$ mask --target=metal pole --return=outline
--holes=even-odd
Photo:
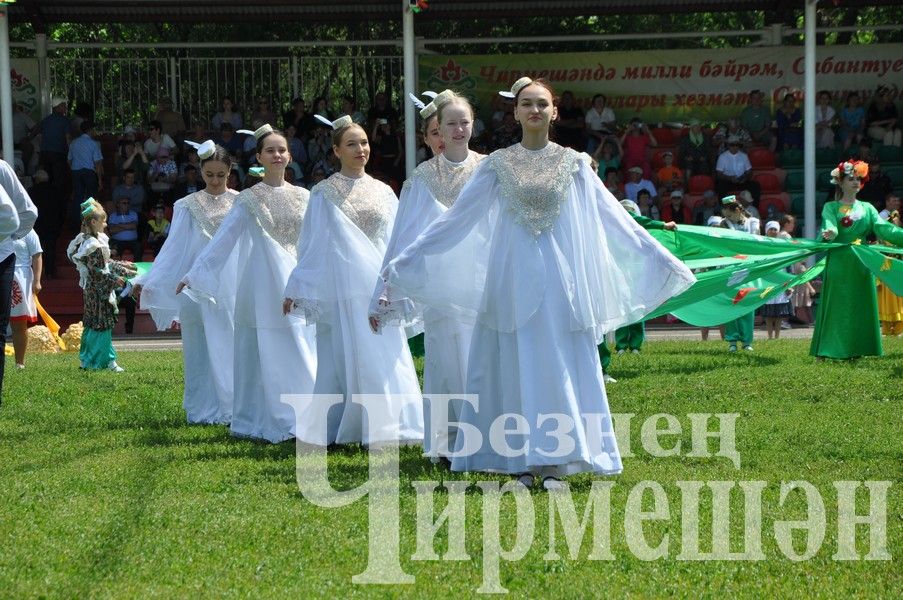
[[[402,0],[403,22],[404,85],[404,93],[401,100],[404,107],[405,129],[405,156],[406,176],[410,176],[416,165],[416,118],[413,104],[408,101],[409,94],[413,94],[416,76],[416,62],[413,13],[410,9],[408,0]]]
[[[9,39],[8,20],[8,12],[5,5],[0,10],[0,125],[2,133],[3,159],[11,165],[14,165],[14,156],[12,114],[13,114]]]
[[[292,55],[291,61],[292,79],[292,98],[298,98],[300,94],[299,84],[299,80],[298,59],[297,55]]]
[[[35,37],[35,51],[38,62],[38,87],[40,111],[41,119],[50,112],[51,91],[50,88],[50,76],[47,41],[47,35],[39,32]]]
[[[815,77],[816,53],[816,7],[818,0],[806,0],[805,9],[805,40],[804,108],[803,113],[804,137],[804,233],[806,238],[814,238],[816,234],[816,202],[815,123],[816,87]]]
[[[170,82],[169,81],[170,89],[169,94],[173,102],[172,110],[179,112],[181,107],[181,103],[177,97],[178,82],[177,61],[175,57],[171,57],[169,60]]]

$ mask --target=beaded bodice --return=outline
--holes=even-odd
[[[412,186],[412,182],[419,179],[426,185],[436,200],[446,208],[450,208],[454,203],[461,190],[479,164],[487,156],[471,151],[465,160],[459,163],[455,163],[449,160],[442,154],[420,164],[405,183],[405,187]]]
[[[392,211],[388,201],[392,193],[388,186],[366,174],[360,178],[349,178],[340,173],[336,173],[315,186],[314,191],[320,191],[326,200],[337,206],[360,231],[374,244],[383,236],[388,226]]]
[[[277,188],[261,182],[244,191],[238,195],[237,200],[243,203],[268,237],[272,239],[293,256],[296,256],[296,247],[309,197],[309,192],[305,189],[287,183]]]
[[[202,190],[189,195],[178,201],[187,209],[198,226],[206,237],[212,238],[222,222],[231,209],[238,193],[233,190],[227,189],[224,193],[216,196]]]

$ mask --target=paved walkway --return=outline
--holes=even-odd
[[[161,334],[148,336],[130,335],[121,335],[114,338],[114,345],[117,350],[130,351],[159,351],[180,350],[182,346],[181,336],[175,334]],[[646,333],[647,340],[655,341],[668,340],[701,340],[699,328],[669,327],[649,328]],[[812,334],[812,328],[806,327],[799,327],[789,330],[782,330],[781,337],[792,339],[810,339]],[[763,328],[757,328],[755,332],[755,339],[766,339],[766,333]],[[710,334],[710,340],[717,340],[719,335],[717,329],[711,329]]]

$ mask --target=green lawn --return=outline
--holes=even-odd
[[[590,530],[577,560],[571,560],[560,536],[556,544],[560,560],[543,560],[549,546],[547,493],[534,492],[535,529],[532,547],[521,561],[501,564],[501,583],[516,596],[565,598],[612,597],[714,597],[726,594],[748,597],[892,597],[903,588],[903,404],[903,340],[888,340],[885,358],[817,365],[807,354],[808,341],[758,342],[755,354],[728,355],[720,342],[655,342],[640,356],[614,357],[612,373],[620,381],[608,388],[613,413],[635,413],[630,433],[634,457],[624,459],[624,473],[611,480],[611,543],[614,560],[590,561]],[[367,564],[367,500],[334,510],[313,506],[297,491],[293,443],[270,445],[230,438],[226,427],[185,425],[181,404],[181,356],[174,352],[122,352],[119,361],[128,371],[122,374],[79,372],[75,355],[29,356],[26,371],[8,370],[0,420],[0,597],[361,597],[474,595],[482,580],[482,493],[474,486],[466,495],[466,543],[469,561],[415,561],[415,496],[412,480],[505,480],[500,477],[451,474],[421,458],[414,447],[401,450],[401,567],[417,581],[408,586],[360,586],[350,582]],[[764,561],[678,561],[681,545],[681,481],[766,481],[762,508]],[[887,501],[887,546],[893,561],[834,561],[838,545],[837,496],[831,482],[841,480],[894,480]],[[675,414],[683,428],[681,443],[690,448],[689,413],[739,413],[736,430],[740,470],[725,458],[653,457],[642,449],[640,428],[645,418],[656,413]],[[813,558],[796,563],[784,557],[775,541],[774,522],[806,518],[802,492],[792,492],[782,508],[778,502],[781,481],[806,480],[818,489],[825,505],[827,528],[823,544]],[[644,479],[660,483],[666,493],[670,518],[645,524],[646,543],[654,547],[668,534],[667,557],[647,562],[635,557],[626,543],[624,518],[630,490]],[[366,480],[367,455],[358,447],[347,447],[330,455],[331,483],[348,489]],[[742,542],[742,496],[732,500],[731,549],[739,552]],[[513,544],[513,500],[504,497],[501,518],[505,548]],[[581,476],[570,479],[579,516],[594,478]],[[711,535],[711,500],[702,494],[702,549]],[[861,556],[868,551],[868,530],[858,527],[856,548]],[[442,555],[447,535],[442,529],[434,547]],[[436,510],[444,506],[449,494],[435,492]],[[867,494],[860,490],[858,512],[867,511]],[[801,553],[804,539],[797,532],[795,547]]]

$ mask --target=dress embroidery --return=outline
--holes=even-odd
[[[419,165],[412,174],[411,180],[418,179],[422,180],[439,203],[448,208],[453,205],[465,183],[469,180],[470,176],[479,164],[487,156],[474,152],[469,152],[467,158],[460,163],[454,163],[446,159],[443,155],[437,156]]]
[[[546,147],[538,151],[531,151],[518,144],[495,152],[489,156],[490,167],[497,175],[502,194],[507,200],[507,208],[513,215],[515,221],[537,236],[554,226],[560,213],[560,205],[565,199],[579,160],[588,160],[587,156],[550,142]]]
[[[179,201],[185,206],[201,230],[208,238],[212,238],[233,205],[237,192],[227,189],[224,193],[216,196],[202,190],[188,196]]]
[[[273,187],[261,182],[239,194],[236,199],[242,202],[254,217],[267,236],[271,238],[293,256],[296,256],[296,247],[309,197],[309,192],[302,188],[288,184],[277,187]]]
[[[384,184],[368,175],[358,179],[351,178],[335,173],[326,180],[318,184],[314,189],[320,191],[326,200],[337,206],[375,245],[383,236],[389,223],[391,208],[386,198],[393,192]]]

